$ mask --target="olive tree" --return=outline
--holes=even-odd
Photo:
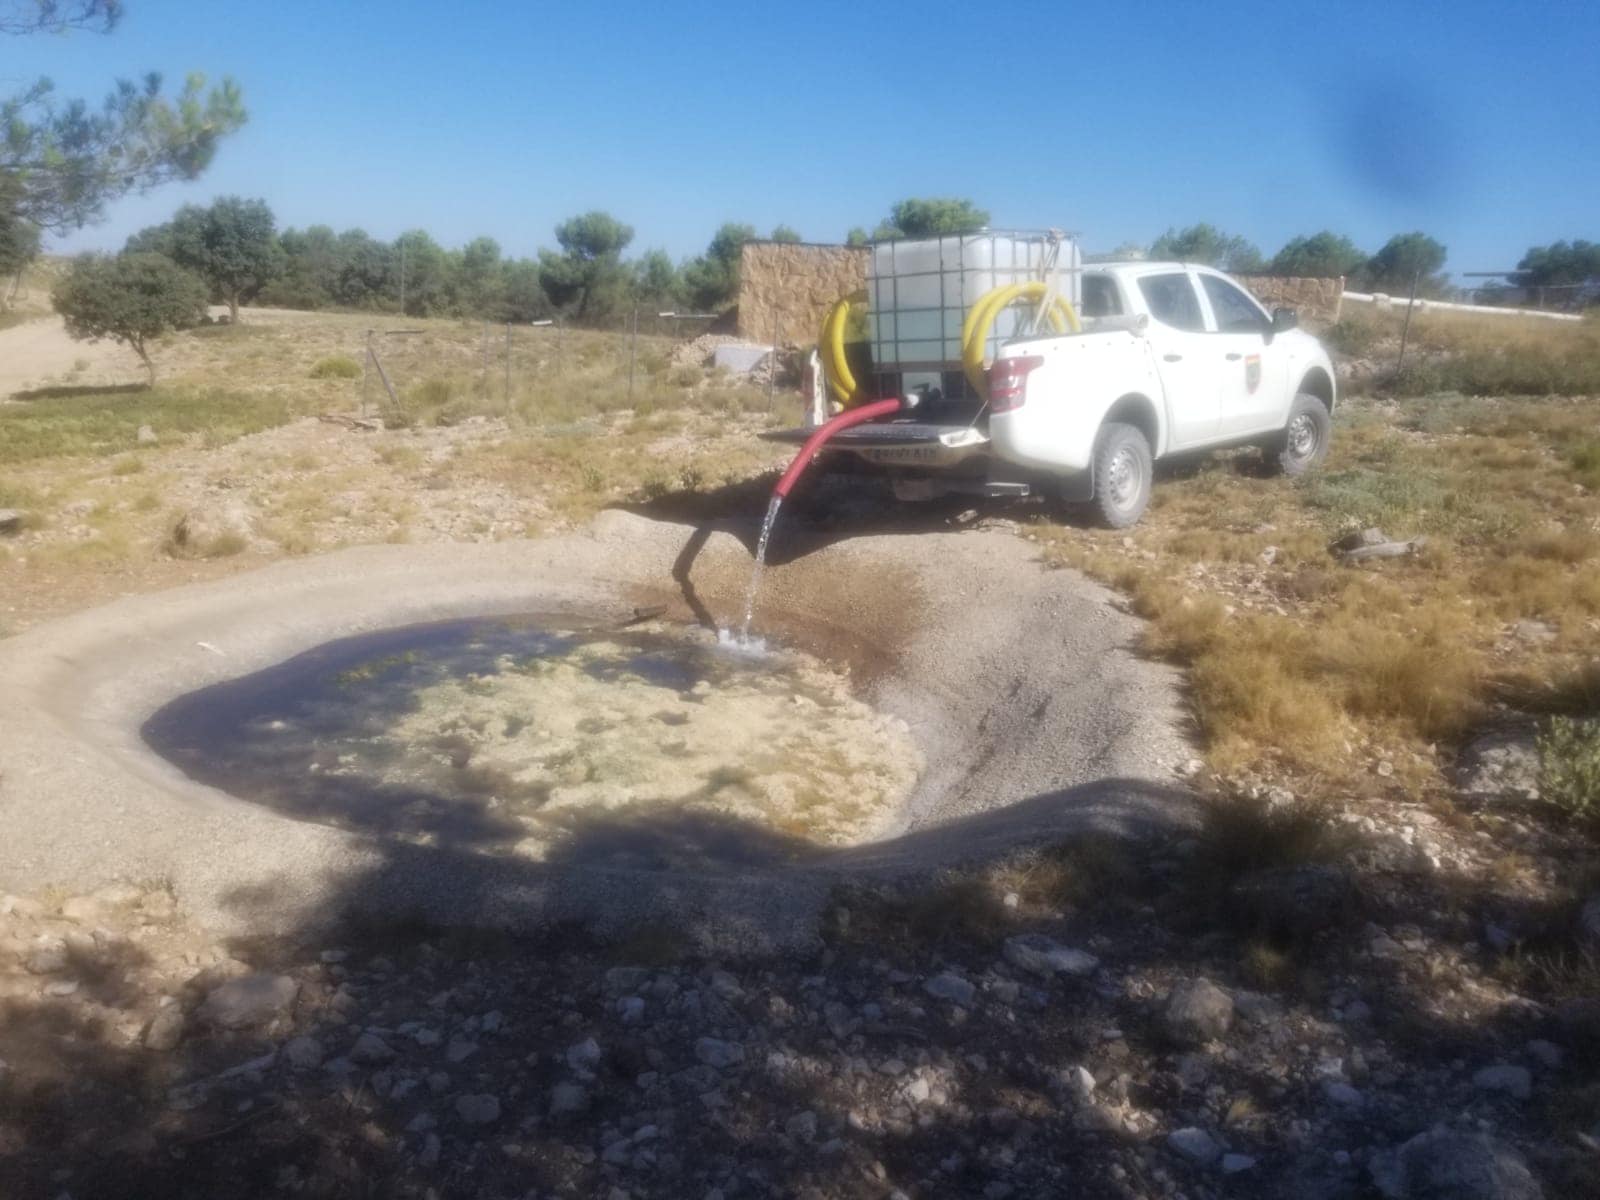
[[[888,219],[877,227],[873,236],[881,238],[897,237],[920,238],[978,232],[989,224],[990,214],[967,198],[908,198],[893,205]]]
[[[163,255],[152,253],[131,253],[113,257],[87,255],[79,257],[56,285],[51,299],[73,338],[91,341],[107,338],[126,344],[138,355],[154,384],[155,368],[149,354],[149,343],[162,334],[195,326],[206,318],[206,282]]]
[[[231,322],[238,323],[240,302],[249,301],[284,271],[285,255],[276,233],[274,216],[265,201],[228,196],[219,198],[206,208],[188,204],[179,209],[170,223],[141,231],[128,240],[128,251],[162,253],[206,281],[214,298],[228,305]]]

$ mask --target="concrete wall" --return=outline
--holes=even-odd
[[[1281,306],[1295,309],[1301,317],[1324,323],[1332,323],[1339,319],[1344,288],[1344,278],[1283,277],[1258,275],[1237,277],[1254,295],[1270,308]]]
[[[835,245],[751,242],[742,246],[737,331],[742,338],[770,344],[776,327],[781,345],[799,345],[816,341],[825,312],[838,299],[865,287],[869,252],[866,248]]]

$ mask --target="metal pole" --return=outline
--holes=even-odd
[[[1421,274],[1420,268],[1414,275],[1411,287],[1395,371],[1397,375],[1402,368],[1407,344],[1409,329],[1415,307],[1416,294]]]
[[[508,417],[512,411],[511,388],[512,324],[508,320],[506,324],[505,339],[505,385],[504,392],[506,408]]]
[[[564,325],[563,318],[559,316],[556,319],[558,343],[558,351],[557,374],[561,374],[564,368]]]
[[[402,237],[400,244],[400,311],[403,316],[406,312],[406,248]]]
[[[638,326],[638,306],[635,304],[632,315],[632,327],[630,341],[628,397],[631,404],[634,395],[636,355]]]
[[[480,386],[483,394],[487,397],[490,387],[488,380],[489,362],[489,322],[483,322],[480,344],[481,348],[481,365]]]
[[[368,329],[366,337],[366,353],[363,357],[362,364],[362,379],[360,405],[360,416],[365,420],[368,404],[368,384],[370,360],[372,356],[373,338],[374,330]]]

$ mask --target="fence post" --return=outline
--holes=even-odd
[[[638,308],[637,304],[633,307],[632,320],[632,326],[630,338],[628,396],[630,407],[634,396],[636,355],[638,328]]]
[[[564,370],[564,318],[558,314],[556,321],[558,348],[557,375],[561,374]]]
[[[1415,308],[1416,293],[1420,279],[1420,270],[1415,273],[1412,281],[1404,325],[1395,370],[1397,376],[1402,369],[1408,338],[1409,328]]]
[[[509,320],[506,324],[505,337],[505,357],[504,370],[505,380],[504,397],[508,418],[511,414],[512,410],[511,385],[512,337],[512,324]]]
[[[362,378],[360,402],[360,415],[364,420],[367,414],[368,400],[368,386],[369,372],[373,349],[373,330],[369,329],[366,335],[366,351],[362,360]]]

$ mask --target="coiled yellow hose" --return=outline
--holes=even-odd
[[[1043,302],[1050,289],[1046,283],[1037,280],[1000,286],[983,295],[965,314],[961,335],[963,370],[972,388],[985,399],[989,398],[984,356],[992,328],[1001,311],[1019,301]],[[846,356],[844,335],[853,307],[866,304],[867,292],[859,291],[835,302],[824,318],[819,339],[819,355],[828,389],[844,407],[849,408],[864,400],[860,385],[853,375]],[[1075,309],[1065,297],[1056,294],[1046,315],[1053,329],[1059,333],[1081,331],[1082,326]]]
[[[992,327],[1000,312],[1019,300],[1041,303],[1049,292],[1047,283],[1036,280],[1001,286],[983,295],[969,310],[963,323],[962,336],[962,365],[968,381],[977,393],[987,401],[988,387],[984,357]],[[1075,309],[1065,297],[1056,294],[1046,316],[1057,333],[1081,331],[1082,326]]]
[[[849,407],[861,401],[860,387],[849,366],[845,351],[844,335],[852,307],[866,304],[867,293],[863,290],[842,298],[831,307],[825,317],[819,341],[819,351],[825,379],[831,392],[842,405]]]

